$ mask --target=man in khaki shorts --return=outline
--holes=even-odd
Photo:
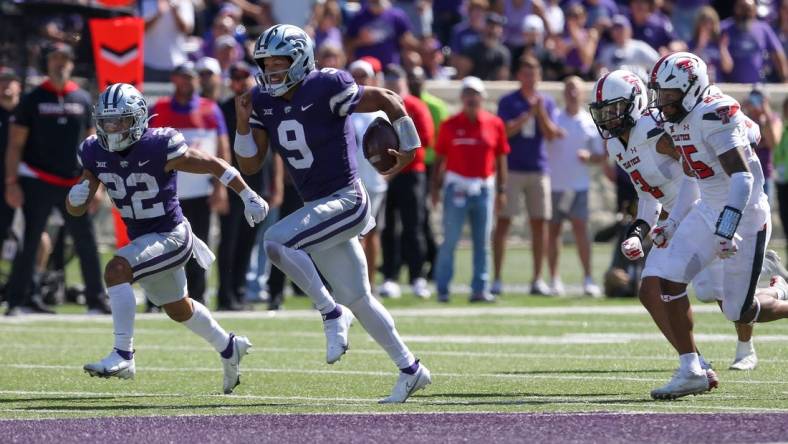
[[[509,177],[505,189],[497,191],[506,193],[506,204],[498,214],[493,242],[494,258],[494,282],[490,292],[500,294],[502,289],[501,274],[506,243],[512,218],[522,213],[524,196],[527,208],[532,237],[533,273],[530,293],[542,295],[549,294],[549,288],[541,278],[542,265],[545,253],[546,235],[545,224],[552,216],[550,180],[548,173],[545,142],[563,134],[555,122],[558,110],[552,98],[537,92],[537,85],[541,78],[540,62],[531,56],[525,56],[520,61],[517,77],[521,88],[501,98],[497,114],[504,120],[511,150],[508,156]]]

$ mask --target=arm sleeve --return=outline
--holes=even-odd
[[[326,88],[329,99],[329,108],[331,113],[339,117],[344,117],[353,113],[363,94],[364,88],[356,84],[350,74],[344,71],[336,70],[321,73],[325,79]]]

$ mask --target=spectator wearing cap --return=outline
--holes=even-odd
[[[523,45],[513,50],[512,55],[514,60],[521,60],[523,56],[527,55],[536,58],[542,66],[543,72],[543,79],[551,81],[558,80],[564,76],[564,62],[556,56],[554,52],[546,47],[546,34],[543,19],[536,15],[526,15],[521,23],[522,31],[522,41]],[[512,65],[512,77],[515,77],[519,68],[519,62]]]
[[[231,162],[227,127],[221,110],[215,101],[197,96],[198,82],[198,74],[192,62],[185,62],[174,69],[171,75],[171,81],[174,86],[174,95],[158,99],[151,111],[151,127],[172,127],[181,132],[190,147],[201,150]],[[181,172],[178,176],[177,187],[180,204],[184,215],[190,222],[194,235],[202,239],[208,239],[212,211],[225,215],[228,210],[228,197],[225,187],[210,175],[185,173]],[[189,297],[203,303],[206,286],[205,270],[192,258],[186,265]]]
[[[418,43],[412,32],[412,25],[406,14],[400,9],[392,6],[389,0],[368,0],[361,11],[348,21],[346,32],[345,53],[355,59],[368,55],[376,57],[384,66],[392,63],[400,65],[400,52],[404,49],[417,49]]]
[[[583,100],[583,83],[579,77],[571,76],[564,80],[564,100],[566,107],[558,113],[556,124],[565,131],[564,135],[549,142],[547,151],[550,175],[553,215],[549,228],[547,249],[549,270],[551,278],[550,291],[552,295],[563,295],[565,291],[560,277],[559,258],[562,243],[561,236],[563,222],[568,219],[571,225],[579,257],[584,274],[583,290],[586,295],[597,297],[602,292],[592,279],[591,258],[591,246],[588,234],[588,191],[590,187],[590,177],[589,164],[605,162],[606,155],[599,135],[590,114],[580,106]]]
[[[785,82],[788,78],[788,65],[786,61],[786,55],[780,42],[772,28],[765,22],[756,18],[756,6],[754,0],[737,0],[734,9],[734,16],[721,22],[721,31],[733,61],[733,65],[730,70],[723,69],[723,80],[727,82],[742,83],[756,83],[765,81],[770,71],[774,72],[778,80]]]
[[[222,73],[225,74],[228,72],[230,66],[243,59],[243,51],[234,37],[228,35],[218,36],[215,42],[215,58],[218,62]]]
[[[489,0],[469,0],[467,7],[467,19],[454,27],[450,42],[450,46],[453,57],[463,53],[466,49],[480,41],[486,25],[486,17],[490,8]],[[455,64],[453,60],[451,64]]]
[[[357,154],[358,174],[369,195],[371,213],[375,218],[376,226],[360,240],[367,259],[368,275],[373,293],[377,294],[376,282],[378,259],[381,249],[381,232],[385,226],[386,197],[388,186],[387,180],[372,166],[363,154],[363,149],[358,149]],[[348,70],[358,85],[381,87],[382,83],[377,72],[367,56],[350,64]],[[362,146],[363,136],[370,123],[378,117],[387,118],[384,112],[379,111],[372,113],[353,113],[350,118],[354,127],[358,146]]]
[[[344,51],[342,47],[330,41],[326,41],[317,49],[316,58],[316,63],[319,68],[325,68],[344,69],[346,64],[347,59]]]
[[[525,199],[531,233],[533,265],[533,274],[531,284],[531,294],[547,295],[550,291],[541,276],[547,238],[546,222],[552,218],[550,182],[547,160],[546,142],[562,135],[562,130],[555,124],[558,110],[552,98],[537,91],[541,78],[541,66],[535,58],[527,56],[520,61],[517,77],[520,84],[519,89],[500,98],[497,115],[505,122],[506,133],[511,150],[508,157],[509,179],[506,183],[506,204],[498,212],[493,243],[494,253],[494,283],[491,291],[498,295],[502,290],[501,272],[503,268],[506,245],[512,219],[523,212],[522,200]]]
[[[195,17],[194,7],[191,0],[141,0],[141,15],[145,21],[144,52],[145,81],[165,82],[169,80],[170,74],[174,68],[188,60],[185,50],[187,37],[193,32]]]
[[[221,67],[216,59],[209,57],[203,57],[197,61],[195,68],[199,76],[199,96],[218,102],[222,95],[223,83]]]
[[[431,200],[434,208],[443,192],[443,242],[439,248],[436,264],[435,276],[439,302],[449,302],[450,285],[454,272],[454,254],[466,221],[469,219],[473,246],[472,261],[471,302],[491,302],[496,299],[488,292],[489,274],[488,256],[494,208],[504,206],[507,177],[507,165],[506,156],[510,150],[503,121],[498,117],[484,110],[482,104],[486,94],[484,83],[476,77],[467,77],[463,80],[461,94],[462,110],[444,122],[439,129],[436,150],[436,167],[431,186]]]
[[[255,277],[265,274],[266,261],[261,242],[257,242],[267,228],[277,221],[279,208],[282,202],[283,184],[283,163],[278,155],[270,154],[262,169],[253,175],[242,175],[245,182],[256,192],[268,202],[271,210],[263,222],[252,227],[245,222],[243,201],[234,193],[228,193],[229,211],[220,217],[220,241],[217,254],[219,277],[219,283],[217,293],[217,306],[223,310],[239,310],[244,308],[248,289],[253,294],[258,294],[260,290],[259,281],[254,278],[251,289],[247,284],[247,274],[253,249],[257,244],[261,253],[257,255]],[[230,89],[234,95],[220,104],[226,123],[230,146],[234,143],[236,122],[235,99],[255,87],[255,82],[252,67],[244,62],[238,62],[229,68]],[[231,151],[233,166],[238,167],[235,153]]]
[[[695,54],[706,62],[708,71],[709,80],[713,83],[721,81],[723,71],[730,71],[733,67],[733,60],[728,49],[727,36],[721,36],[719,15],[713,7],[709,6],[705,6],[699,10],[692,33],[692,39],[688,42],[689,51]]]
[[[417,297],[425,299],[431,295],[427,285],[424,268],[426,249],[426,245],[423,233],[426,180],[425,151],[424,147],[432,145],[434,130],[432,118],[428,108],[421,100],[411,94],[408,87],[406,72],[399,65],[389,65],[384,68],[384,86],[398,94],[403,100],[406,112],[413,120],[422,145],[417,149],[415,159],[391,179],[388,185],[385,214],[385,227],[382,232],[383,261],[382,268],[384,280],[379,292],[382,297],[396,297],[399,293],[399,272],[403,262],[407,263],[413,294]]]
[[[69,190],[79,179],[82,169],[77,154],[81,142],[94,132],[91,110],[93,104],[88,93],[70,79],[74,65],[74,53],[69,45],[58,43],[49,48],[46,57],[48,78],[22,98],[11,119],[5,166],[5,200],[11,208],[21,208],[25,219],[25,230],[21,249],[14,260],[6,291],[9,308],[7,314],[17,314],[21,307],[27,306],[38,312],[51,312],[39,299],[28,297],[32,284],[37,251],[52,208],[58,208],[64,219],[66,228],[72,236],[86,287],[85,292],[90,313],[110,313],[104,290],[92,217],[76,218],[65,212],[65,200]]]
[[[684,50],[684,44],[678,40],[671,22],[669,18],[664,15],[657,9],[656,0],[629,0],[630,12],[630,16],[634,39],[644,41],[661,54]]]
[[[429,187],[434,173],[435,161],[435,154],[434,145],[437,141],[437,131],[442,123],[449,117],[448,105],[441,99],[429,93],[425,87],[426,75],[424,70],[419,66],[407,71],[408,77],[408,86],[412,94],[424,102],[428,107],[436,132],[433,145],[425,145],[426,184],[425,189],[425,195],[429,194]],[[428,280],[432,280],[434,276],[434,264],[437,253],[437,246],[431,224],[430,205],[425,198],[424,203],[425,217],[423,227],[423,231],[426,244],[426,261],[429,265]]]
[[[604,68],[610,71],[623,67],[637,74],[642,78],[647,78],[651,69],[659,58],[657,51],[645,42],[633,39],[631,23],[627,17],[619,14],[613,17],[610,30],[611,42],[600,49],[597,59],[598,69]]]
[[[509,49],[502,44],[503,27],[506,22],[506,18],[499,14],[492,12],[487,14],[484,32],[481,39],[474,44],[466,48],[456,60],[457,75],[460,79],[470,75],[485,80],[504,80],[509,79],[511,59]]]
[[[544,21],[545,8],[543,2],[539,1],[525,0],[502,0],[497,3],[497,12],[503,15],[507,19],[504,25],[503,41],[513,54],[517,52],[517,57],[525,43],[522,28],[523,21],[527,15],[534,15]],[[544,34],[544,25],[541,30]],[[514,60],[518,59],[515,56]]]

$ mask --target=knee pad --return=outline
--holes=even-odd
[[[686,290],[676,295],[669,295],[663,294],[662,293],[661,298],[663,302],[668,303],[682,298],[687,297],[687,292]]]

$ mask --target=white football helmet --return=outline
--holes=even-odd
[[[94,109],[94,114],[96,122],[96,130],[100,146],[109,151],[122,151],[140,139],[148,126],[148,110],[147,103],[142,93],[129,83],[116,83],[110,85],[100,94],[98,102]]]
[[[615,70],[604,75],[597,81],[593,90],[594,95],[589,105],[591,115],[602,138],[609,139],[620,136],[627,130],[631,129],[647,109],[647,96],[645,84],[636,74],[626,70]]]
[[[304,79],[308,73],[315,69],[314,43],[310,37],[299,27],[292,25],[275,25],[263,32],[256,41],[253,56],[262,73],[255,76],[262,90],[273,96],[282,96],[295,85]],[[267,73],[263,63],[263,59],[274,56],[284,56],[292,58],[291,66],[286,70]],[[285,81],[278,83],[271,82],[271,75],[286,74]]]
[[[680,121],[702,100],[704,93],[710,84],[706,63],[700,57],[688,52],[676,52],[663,57],[658,61],[652,69],[648,86],[651,92],[651,102],[648,107],[659,110],[657,118],[675,123]],[[662,96],[661,91],[672,89],[679,90],[681,94],[680,99],[668,100]],[[663,112],[664,107],[674,105],[680,111],[666,116]]]

